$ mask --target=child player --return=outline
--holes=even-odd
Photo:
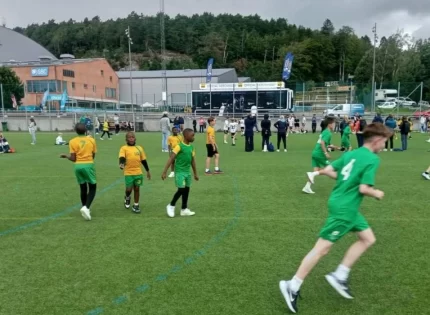
[[[173,154],[172,153],[172,150],[181,142],[183,141],[183,137],[179,134],[179,130],[177,127],[173,127],[172,130],[173,135],[169,136],[167,141],[168,145],[169,155]],[[171,166],[171,172],[168,177],[172,179],[175,175],[174,170],[174,162],[175,164],[174,160]]]
[[[175,216],[175,205],[181,196],[182,198],[181,216],[192,216],[196,214],[189,209],[188,208],[188,199],[190,191],[191,181],[191,176],[190,167],[192,168],[195,181],[199,180],[197,173],[195,161],[195,152],[194,148],[191,144],[194,140],[194,131],[188,128],[183,131],[183,141],[173,148],[172,154],[169,158],[161,176],[163,180],[166,179],[167,170],[175,160],[175,182],[178,189],[170,203],[166,207],[168,216],[172,218]]]
[[[350,141],[350,136],[352,132],[351,129],[350,125],[349,118],[346,117],[345,119],[346,123],[346,127],[344,128],[342,132],[341,145],[342,151],[351,151],[352,149],[352,147]]]
[[[224,144],[228,144],[228,141],[227,140],[229,131],[230,121],[228,117],[225,118],[227,119],[225,119],[223,128],[224,134]]]
[[[364,145],[358,149],[346,153],[323,170],[319,171],[320,175],[325,175],[336,180],[336,184],[330,195],[328,202],[329,216],[320,232],[319,237],[314,247],[303,260],[294,277],[289,281],[279,281],[280,290],[291,312],[298,313],[297,301],[302,283],[321,258],[329,252],[334,243],[350,232],[357,232],[358,239],[348,250],[336,271],[325,276],[329,284],[343,297],[349,299],[353,298],[348,286],[348,276],[353,265],[375,242],[375,237],[372,230],[364,217],[359,211],[360,205],[364,196],[372,197],[380,201],[384,196],[384,192],[374,188],[376,172],[380,163],[380,159],[376,154],[385,147],[385,141],[393,134],[386,126],[376,123],[371,123],[363,130]]]
[[[327,117],[324,122],[327,127],[323,131],[319,137],[319,138],[312,153],[312,166],[315,172],[329,165],[330,154],[329,153],[329,148],[333,148],[335,146],[331,146],[331,141],[332,133],[335,123],[334,117]],[[313,178],[309,178],[309,179],[302,191],[308,194],[314,194],[311,188],[311,184],[313,184]]]
[[[94,160],[97,149],[94,139],[86,136],[86,126],[82,123],[76,123],[75,130],[78,135],[69,142],[70,155],[64,154],[59,155],[61,158],[65,158],[75,163],[74,166],[75,175],[80,186],[80,195],[82,207],[80,210],[81,214],[85,220],[91,220],[90,208],[96,194],[96,173],[94,165]]]
[[[232,119],[230,122],[229,127],[229,131],[231,136],[232,142],[232,146],[235,146],[236,136],[238,124],[236,119]]]
[[[215,156],[215,163],[214,161],[215,167],[214,174],[222,174],[222,172],[219,167],[219,155],[215,137],[215,131],[214,127],[216,122],[214,118],[210,117],[209,119],[208,117],[208,123],[209,125],[206,131],[207,136],[206,139],[207,156],[206,163],[205,175],[212,175],[212,172],[210,170],[211,159]]]
[[[140,214],[141,212],[139,207],[140,191],[140,187],[143,183],[143,173],[141,167],[142,164],[147,174],[147,179],[150,180],[151,176],[145,152],[141,146],[137,146],[134,132],[126,132],[126,144],[120,148],[119,157],[119,167],[124,171],[125,183],[125,198],[124,205],[126,209],[130,209],[131,198],[131,194],[134,190],[134,204],[132,208],[133,213]]]

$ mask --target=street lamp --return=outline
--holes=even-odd
[[[129,53],[129,64],[130,84],[130,98],[132,110],[133,122],[133,127],[134,131],[136,130],[135,121],[135,114],[133,100],[132,73],[132,68],[131,49],[131,45],[133,44],[130,31],[130,27],[128,27],[125,31],[125,33],[128,39]]]
[[[375,109],[375,95],[376,91],[375,86],[375,78],[376,60],[376,44],[378,39],[377,36],[377,25],[376,22],[373,28],[372,27],[372,31],[374,34],[374,41],[373,60],[373,65],[372,84],[372,111],[376,110]]]

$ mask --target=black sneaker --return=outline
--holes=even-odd
[[[128,209],[130,208],[130,202],[131,198],[129,197],[125,197],[124,204],[125,208]]]
[[[331,273],[325,276],[325,277],[328,282],[339,294],[345,298],[349,299],[353,299],[353,296],[350,291],[347,281],[342,281],[336,278],[337,277],[333,274],[335,273]]]
[[[139,206],[140,205],[133,205],[132,209],[133,213],[140,214],[141,212]]]
[[[290,282],[292,281],[280,281],[279,285],[281,293],[283,295],[288,307],[292,313],[297,313],[298,311],[297,301],[300,295],[300,291],[296,292],[293,292],[290,288]]]

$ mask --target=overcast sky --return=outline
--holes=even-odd
[[[324,20],[329,17],[337,29],[346,24],[353,27],[358,35],[372,35],[372,27],[377,21],[379,37],[389,35],[401,29],[415,37],[430,38],[430,0],[264,0],[247,0],[243,1],[227,0],[165,0],[165,12],[170,15],[183,14],[189,15],[206,11],[216,14],[221,13],[239,13],[244,15],[257,14],[265,18],[271,18],[284,17],[291,23],[313,28],[320,28]],[[0,18],[4,18],[8,27],[23,26],[36,22],[40,23],[53,19],[60,21],[72,18],[78,21],[98,15],[103,19],[125,17],[132,11],[149,15],[156,14],[160,9],[159,0],[106,0],[102,1],[88,0],[54,1],[50,0],[0,0]]]

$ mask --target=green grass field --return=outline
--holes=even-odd
[[[96,158],[98,193],[92,208],[93,221],[84,221],[79,212],[79,189],[74,177],[72,163],[58,157],[69,148],[52,145],[56,135],[39,133],[37,146],[31,146],[29,133],[7,133],[6,137],[18,153],[0,155],[0,181],[1,193],[0,220],[0,314],[14,315],[19,314],[176,314],[289,314],[278,288],[278,280],[291,278],[302,258],[310,250],[327,215],[326,203],[334,182],[327,178],[318,178],[314,187],[315,195],[306,195],[300,192],[306,181],[305,172],[310,170],[310,153],[318,135],[290,135],[288,153],[260,153],[260,135],[256,134],[257,152],[245,153],[242,137],[236,147],[220,145],[222,175],[204,177],[205,144],[203,135],[196,135],[197,164],[200,174],[200,182],[193,182],[189,203],[196,217],[167,219],[165,208],[176,190],[172,179],[161,181],[161,172],[168,155],[161,152],[161,134],[138,133],[138,143],[144,145],[154,179],[144,184],[141,203],[142,215],[136,215],[123,208],[123,178],[118,166],[118,151],[124,140],[123,134],[110,141],[97,141],[99,153]],[[430,164],[429,146],[424,135],[414,134],[407,152],[382,152],[377,187],[385,191],[384,201],[365,200],[361,209],[376,233],[377,243],[357,264],[350,275],[351,288],[356,297],[353,301],[344,299],[325,282],[324,275],[337,267],[346,249],[356,238],[353,234],[342,239],[304,282],[299,308],[301,314],[430,314],[427,302],[430,284],[428,273],[430,256],[428,235],[429,213],[427,198],[430,183],[423,180],[419,174]],[[340,135],[334,135],[335,142],[339,143]],[[222,143],[222,134],[218,133],[218,142]],[[70,139],[71,134],[65,134],[63,138]]]

